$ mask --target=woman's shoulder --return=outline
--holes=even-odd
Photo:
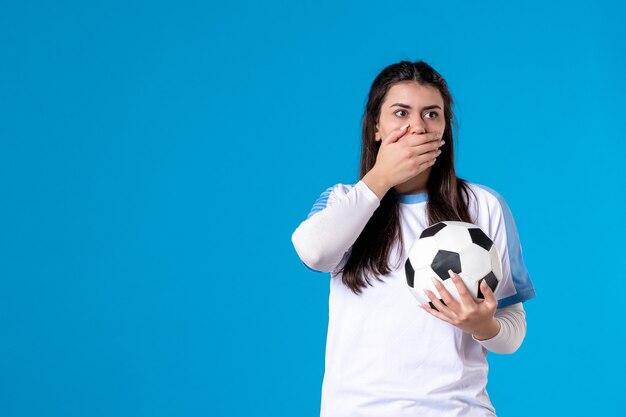
[[[471,192],[475,197],[476,201],[480,204],[494,205],[495,204],[502,206],[506,205],[506,202],[502,194],[490,186],[484,184],[478,183],[472,181],[464,180],[465,183],[469,188]]]
[[[335,190],[335,192],[344,194],[348,192],[354,187],[358,184],[356,183],[338,183],[333,186]]]
[[[337,198],[346,194],[357,184],[343,183],[337,183],[328,187],[323,191],[319,195],[316,200],[308,216],[310,217],[317,212],[325,209],[328,205],[332,205]]]
[[[336,183],[329,186],[324,189],[320,194],[320,198],[329,197],[332,195],[340,195],[348,193],[356,184],[346,183]]]
[[[495,198],[501,197],[501,194],[497,191],[491,186],[485,184],[474,182],[475,181],[464,180],[465,184],[467,184],[472,190],[480,195],[485,197],[492,196]]]

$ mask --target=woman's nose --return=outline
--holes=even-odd
[[[409,129],[411,134],[421,134],[426,132],[426,129],[424,124],[422,120],[412,120],[410,123],[410,127]]]

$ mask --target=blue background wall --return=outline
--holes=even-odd
[[[626,415],[626,403],[617,378],[626,372],[623,354],[624,245],[624,139],[625,7],[614,2],[400,2],[396,3],[321,1],[293,2],[2,2],[0,17],[0,416],[318,416],[327,320],[328,275],[312,273],[300,263],[289,238],[321,192],[335,183],[357,181],[360,118],[370,82],[383,67],[401,59],[426,60],[446,77],[456,101],[459,175],[498,190],[513,209],[538,298],[527,303],[528,336],[516,355],[491,355],[490,394],[500,416]]]

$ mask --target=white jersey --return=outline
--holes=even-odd
[[[297,252],[305,265],[318,272],[330,272],[329,317],[321,409],[321,417],[496,416],[486,390],[488,366],[486,359],[489,343],[498,343],[495,339],[507,338],[521,343],[525,333],[522,303],[536,295],[522,258],[522,251],[513,217],[503,198],[493,190],[471,183],[469,212],[473,223],[479,226],[494,242],[501,256],[503,277],[494,293],[498,301],[498,312],[521,310],[521,321],[503,320],[501,333],[492,341],[479,342],[470,334],[427,313],[408,290],[404,268],[410,247],[428,225],[426,209],[428,193],[402,194],[390,190],[400,203],[400,219],[404,251],[399,255],[397,244],[392,251],[389,264],[395,269],[381,278],[383,282],[375,280],[358,296],[343,284],[337,269],[349,255],[350,248],[381,201],[361,180],[354,185],[338,184],[329,188],[317,199],[308,217],[295,231],[292,239]]]

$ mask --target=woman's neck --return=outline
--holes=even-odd
[[[397,185],[393,187],[396,192],[403,194],[414,194],[423,192],[427,192],[427,184],[431,168],[430,166],[427,170],[408,180],[403,183]]]

